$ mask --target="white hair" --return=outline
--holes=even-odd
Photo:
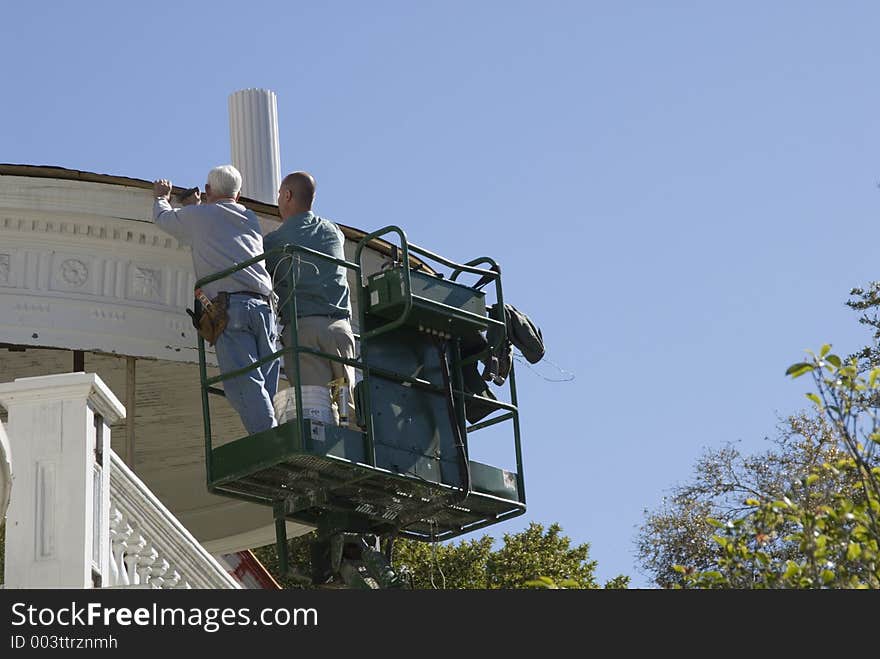
[[[211,188],[212,195],[218,197],[233,197],[240,192],[242,184],[242,177],[239,171],[233,165],[223,165],[213,168],[209,173],[207,179],[207,183]]]

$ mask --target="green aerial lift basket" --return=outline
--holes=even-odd
[[[347,532],[398,535],[428,541],[448,539],[525,513],[525,499],[514,372],[509,377],[510,404],[465,392],[462,370],[498,346],[462,359],[459,338],[480,333],[494,324],[504,340],[504,322],[487,315],[484,293],[454,281],[462,271],[493,278],[499,308],[504,308],[497,264],[488,257],[460,265],[408,243],[401,229],[388,226],[361,239],[353,263],[291,244],[277,249],[278,253],[306,255],[354,270],[361,282],[360,254],[367,244],[385,233],[396,232],[400,238],[403,259],[390,269],[371,275],[357,292],[360,312],[360,359],[348,360],[300,345],[294,325],[291,346],[245,369],[207,378],[204,341],[199,339],[206,445],[207,488],[212,492],[273,507],[277,530],[283,535],[284,519],[316,526],[321,533]],[[363,374],[356,390],[361,431],[304,418],[295,418],[270,429],[217,447],[213,446],[208,394],[223,394],[215,385],[287,353],[311,353],[355,367]],[[472,432],[506,421],[512,421],[516,472],[469,460],[467,445]],[[454,270],[448,280],[410,268],[409,251],[426,256]],[[490,406],[502,414],[468,427],[464,415],[469,401]],[[261,256],[197,282],[197,288],[265,258]],[[292,317],[296,318],[296,283],[291,272],[288,280],[292,296]],[[293,386],[296,409],[303,409],[301,388]],[[476,267],[487,262],[493,270]]]

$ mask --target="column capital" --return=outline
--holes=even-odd
[[[0,405],[8,409],[11,404],[73,399],[87,399],[96,411],[104,417],[108,424],[113,424],[126,417],[126,411],[123,405],[96,373],[68,373],[34,377],[18,378],[12,382],[0,384]]]

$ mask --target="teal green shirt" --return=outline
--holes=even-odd
[[[295,278],[297,317],[324,315],[341,319],[351,318],[350,297],[346,274],[346,268],[303,253],[288,255],[273,254],[267,257],[265,262],[280,300],[282,323],[289,324],[291,316],[289,278],[291,264],[296,261]],[[263,240],[265,252],[287,244],[299,245],[344,261],[344,234],[335,224],[308,211],[284,219],[281,227],[265,236]]]

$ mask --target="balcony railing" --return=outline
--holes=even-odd
[[[115,453],[111,451],[110,488],[110,528],[109,585],[119,587],[223,589],[242,588],[201,545]]]

